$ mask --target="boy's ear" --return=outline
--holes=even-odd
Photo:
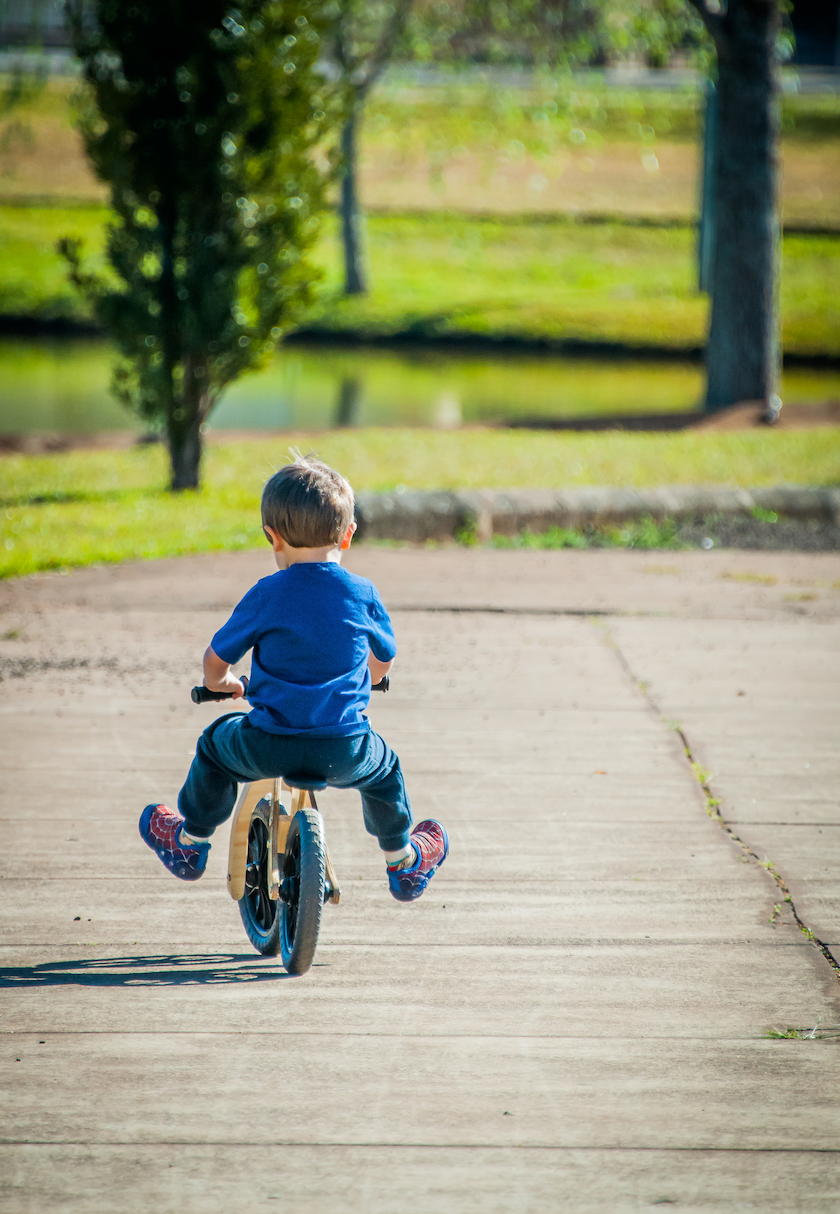
[[[276,530],[267,525],[263,525],[263,530],[266,537],[272,545],[274,551],[279,552],[283,542],[282,538]]]
[[[357,528],[357,524],[354,520],[349,526],[340,544],[340,549],[344,551],[348,550],[351,544],[353,536]]]

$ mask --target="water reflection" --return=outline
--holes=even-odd
[[[361,383],[358,377],[346,375],[341,378],[339,387],[335,421],[335,428],[344,428],[359,425],[359,416],[361,396]]]
[[[372,425],[431,426],[449,430],[465,424],[496,423],[517,418],[670,412],[696,408],[702,389],[702,368],[692,363],[588,360],[533,354],[485,355],[415,349],[411,351],[337,347],[288,347],[279,352],[269,368],[232,386],[210,420],[213,429],[318,429]],[[30,340],[0,339],[0,433],[90,433],[102,430],[140,429],[138,422],[109,396],[110,350],[103,340]],[[817,402],[840,397],[840,371],[793,371],[784,374],[784,399]]]

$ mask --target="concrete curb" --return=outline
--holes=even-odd
[[[356,503],[359,538],[416,541],[453,539],[462,528],[474,528],[480,541],[488,541],[493,534],[515,535],[526,529],[539,533],[554,525],[573,529],[603,523],[617,523],[647,516],[687,521],[715,516],[747,516],[757,508],[790,518],[825,520],[840,526],[840,489],[782,485],[748,490],[697,486],[678,486],[644,489],[593,487],[563,490],[534,489],[458,491],[360,493]]]

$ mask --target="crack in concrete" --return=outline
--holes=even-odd
[[[800,916],[786,881],[773,862],[766,857],[762,859],[736,832],[721,812],[719,798],[715,797],[710,784],[713,776],[695,760],[689,739],[679,722],[674,721],[665,716],[650,690],[649,684],[637,677],[617,642],[600,618],[593,616],[591,621],[603,631],[623,670],[633,685],[638,688],[650,709],[665,726],[677,734],[682,742],[683,752],[694,776],[705,797],[707,814],[714,820],[740,852],[739,858],[746,863],[755,863],[769,875],[783,896],[783,902],[775,904],[769,921],[774,928],[786,904],[794,923],[810,943],[820,952],[831,967],[840,983],[840,967],[827,944],[819,938]]]

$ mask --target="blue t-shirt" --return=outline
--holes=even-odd
[[[337,562],[299,563],[259,581],[238,604],[229,620],[212,638],[212,649],[223,661],[234,664],[253,648],[248,699],[254,707],[248,718],[253,725],[271,733],[331,737],[364,733],[370,728],[364,712],[368,705],[371,685],[368,657],[370,651],[382,662],[393,660],[396,650],[391,621],[374,585],[369,580],[347,572]]]

